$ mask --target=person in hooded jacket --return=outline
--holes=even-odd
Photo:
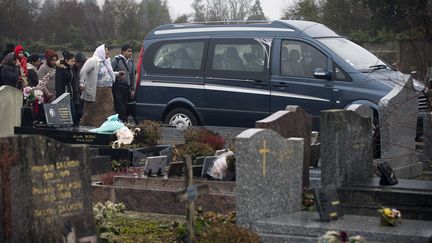
[[[27,61],[28,77],[29,86],[34,87],[35,87],[38,85],[39,81],[38,68],[39,68],[41,64],[41,60],[39,55],[37,54],[33,54],[31,55],[30,55]]]
[[[16,63],[15,54],[13,53],[8,53],[3,59],[1,63],[3,66],[1,70],[1,79],[4,84],[7,85],[11,86],[16,88],[18,82],[20,71],[19,72],[19,67]]]
[[[21,90],[25,87],[28,86],[28,74],[27,63],[27,59],[24,54],[24,49],[21,45],[17,45],[14,50],[17,66],[19,66],[20,70],[20,73],[17,85],[17,88]]]
[[[85,55],[81,53],[77,53],[75,57],[75,63],[72,67],[73,77],[72,85],[73,93],[74,94],[72,98],[75,109],[75,113],[74,122],[73,120],[74,125],[79,125],[80,119],[82,118],[83,114],[83,100],[81,99],[80,80],[80,75],[79,75],[82,68],[87,59]]]
[[[116,77],[120,75],[124,75],[124,73],[114,72],[111,65],[108,48],[105,47],[105,43],[97,47],[92,57],[87,60],[80,71],[80,88],[82,92],[81,98],[84,100],[84,110],[80,125],[98,127],[102,125],[102,123],[106,121],[108,116],[112,115],[114,112],[114,108],[113,97],[111,88]]]
[[[62,95],[62,94],[66,92],[70,93],[72,98],[74,96],[73,91],[72,84],[74,77],[73,70],[72,72],[72,67],[75,63],[75,56],[74,54],[64,50],[63,55],[64,59],[60,60],[59,65],[56,66],[55,77],[55,83],[56,97],[58,97]]]

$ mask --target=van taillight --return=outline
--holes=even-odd
[[[140,84],[140,79],[142,63],[142,59],[144,52],[144,46],[142,46],[139,57],[137,66],[137,70],[136,85],[136,91],[138,91],[138,87]]]

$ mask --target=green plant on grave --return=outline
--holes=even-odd
[[[193,160],[194,160],[198,157],[203,156],[210,156],[214,154],[214,150],[207,144],[201,143],[194,141],[188,143],[175,146],[175,147],[173,151],[173,161],[179,161],[184,160],[185,155],[191,155],[192,159]]]
[[[209,230],[207,229],[216,225],[235,225],[236,219],[236,215],[234,211],[224,214],[211,211],[204,212],[200,206],[195,213],[196,220],[194,229],[196,237],[198,238],[205,232]],[[177,222],[175,226],[176,230],[176,238],[179,240],[185,239],[187,233],[186,230],[186,223],[178,224]],[[223,240],[219,242],[224,242]]]
[[[161,130],[162,132],[161,123],[159,122],[147,120],[145,120],[136,125],[133,129],[135,133],[133,143],[136,144],[140,144],[152,146],[152,145],[156,145],[161,136]]]
[[[128,168],[129,168],[130,164],[130,161],[126,159],[121,159],[117,160],[112,160],[111,163],[112,167],[112,171],[119,172],[123,171]]]
[[[106,242],[111,243],[118,242],[118,238],[120,231],[120,229],[112,223],[113,218],[120,214],[123,214],[126,206],[122,203],[118,203],[116,204],[110,201],[108,201],[103,204],[99,202],[93,206],[93,214],[96,222],[96,226],[98,237],[100,240],[100,242]]]

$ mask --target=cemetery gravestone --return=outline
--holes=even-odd
[[[45,116],[47,122],[47,126],[59,127],[68,126],[72,126],[73,124],[72,116],[71,112],[70,103],[70,95],[69,93],[65,93],[60,96],[61,97],[56,98],[53,102],[48,104],[44,104],[44,108]]]
[[[97,238],[92,209],[90,171],[88,167],[89,150],[87,146],[81,145],[68,145],[59,143],[54,140],[40,136],[14,136],[0,139],[0,195],[0,242],[96,242]]]
[[[0,95],[1,99],[0,106],[0,125],[1,123],[0,130],[0,137],[8,136],[12,136],[14,133],[14,127],[21,125],[21,109],[23,102],[23,94],[17,89],[8,85],[0,86]]]
[[[412,77],[405,81],[405,83],[399,83],[385,96],[379,101],[379,114],[381,145],[381,159],[389,163],[395,172],[398,178],[410,178],[418,176],[422,173],[422,164],[417,162],[415,150],[416,146],[415,138],[416,134],[418,107],[418,94],[414,89]]]
[[[303,143],[303,138],[293,138],[285,139],[277,133],[268,129],[248,129],[237,136],[236,141],[236,206],[237,224],[243,227],[249,228],[249,223],[256,220],[301,210],[302,179]]]
[[[423,123],[424,143],[423,148],[424,154],[424,161],[427,162],[432,162],[432,113],[429,112],[425,114],[423,118]]]
[[[295,137],[299,137],[304,139],[303,173],[303,188],[309,188],[309,169],[311,158],[311,141],[312,119],[311,115],[307,113],[298,106],[287,106],[286,110],[277,112],[262,120],[256,121],[256,128],[265,128],[274,130],[282,136],[286,138]]]
[[[321,148],[320,152],[321,156],[321,181],[322,185],[334,186],[338,187],[344,183],[360,181],[373,176],[372,134],[372,130],[370,118],[362,117],[353,111],[341,110],[329,110],[321,112],[320,122],[321,130],[320,134]]]

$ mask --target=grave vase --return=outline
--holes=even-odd
[[[22,107],[21,110],[21,127],[32,127],[33,123],[32,108],[33,107]]]
[[[395,221],[386,218],[384,215],[380,215],[380,226],[396,226],[396,221],[394,220]]]

